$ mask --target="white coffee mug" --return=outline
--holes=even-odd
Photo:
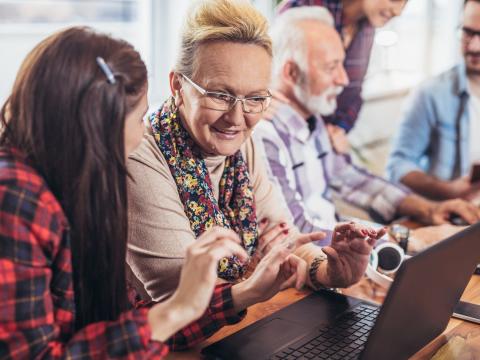
[[[383,287],[388,289],[393,282],[393,279],[386,274],[394,274],[397,271],[404,259],[409,257],[399,245],[391,242],[384,242],[373,249],[370,255],[369,263],[366,270],[366,275],[373,281]]]

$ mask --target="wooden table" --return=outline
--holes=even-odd
[[[444,359],[480,359],[480,325],[452,318],[449,323],[444,333],[435,339],[415,355],[412,359],[433,359],[437,360]],[[268,301],[250,307],[246,316],[240,323],[230,326],[224,327],[213,336],[196,348],[188,352],[173,353],[167,358],[172,359],[201,359],[200,350],[204,347],[232,334],[262,318],[267,316],[308,295],[311,291],[307,290],[297,291],[293,289],[288,289],[278,294]],[[380,303],[385,299],[386,291],[365,278],[357,284],[347,289],[341,290],[344,294]],[[462,300],[480,304],[480,276],[474,274],[462,296]]]

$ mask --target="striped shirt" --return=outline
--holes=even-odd
[[[392,220],[396,214],[397,206],[409,192],[400,185],[395,185],[352,164],[348,156],[338,154],[333,151],[323,119],[316,118],[316,128],[310,133],[307,121],[288,104],[280,103],[276,106],[271,120],[262,120],[256,127],[253,135],[256,142],[263,145],[264,154],[269,166],[269,175],[280,188],[297,227],[303,232],[309,232],[318,228],[332,229],[337,220],[335,209],[332,199],[333,193],[345,201],[368,211],[374,220],[384,222]]]

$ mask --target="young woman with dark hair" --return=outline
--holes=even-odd
[[[127,227],[126,156],[140,143],[144,130],[142,120],[147,110],[147,70],[138,53],[129,44],[84,28],[72,28],[51,36],[42,42],[28,55],[21,68],[10,96],[1,111],[0,164],[0,340],[0,358],[140,358],[163,357],[168,351],[168,345],[174,349],[190,345],[203,339],[225,324],[239,321],[246,306],[273,295],[275,289],[293,285],[301,286],[305,280],[305,270],[286,248],[278,248],[243,285],[217,284],[217,263],[222,257],[235,255],[243,262],[247,257],[235,232],[221,228],[212,228],[188,248],[178,289],[164,302],[134,309],[128,299],[125,269]]]

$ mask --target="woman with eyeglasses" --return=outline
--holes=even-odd
[[[309,286],[347,286],[359,280],[366,268],[369,253],[377,237],[383,235],[355,224],[342,224],[335,229],[332,240],[323,233],[300,234],[295,227],[276,187],[269,181],[263,158],[250,138],[251,133],[269,104],[271,96],[269,90],[272,51],[265,18],[247,1],[235,0],[204,0],[190,9],[181,36],[180,52],[174,69],[170,74],[170,86],[172,95],[149,120],[148,131],[138,149],[129,156],[128,168],[132,178],[128,181],[129,201],[129,240],[127,258],[130,279],[146,300],[167,298],[177,286],[186,248],[211,227],[215,225],[231,229],[239,235],[249,258],[246,264],[235,257],[222,258],[218,266],[219,282],[236,282],[232,289],[234,296],[237,288],[246,288],[255,299],[265,300],[268,296],[258,296],[260,289],[248,287],[248,281],[256,275],[272,252],[280,248],[288,248],[298,256],[297,264],[308,263],[308,269],[303,270]],[[278,291],[278,286],[271,286],[269,296]],[[254,273],[246,281],[242,281],[254,269]],[[311,243],[312,239],[320,242],[316,245]],[[322,249],[319,245],[327,245],[333,244]],[[296,266],[298,276],[300,269]]]
[[[1,111],[0,168],[0,359],[74,358],[91,359],[121,358],[132,359],[161,358],[173,350],[202,340],[224,325],[239,321],[248,305],[272,295],[276,289],[294,285],[301,287],[305,280],[305,268],[285,249],[278,249],[262,260],[256,272],[241,285],[216,284],[218,260],[233,255],[240,263],[247,262],[247,255],[235,233],[228,229],[212,226],[186,248],[178,285],[170,298],[159,304],[135,302],[136,293],[127,287],[125,262],[127,235],[127,179],[126,156],[138,146],[144,132],[143,118],[147,109],[147,70],[138,53],[128,43],[96,33],[86,28],[72,28],[49,37],[36,46],[23,63],[10,96]]]

